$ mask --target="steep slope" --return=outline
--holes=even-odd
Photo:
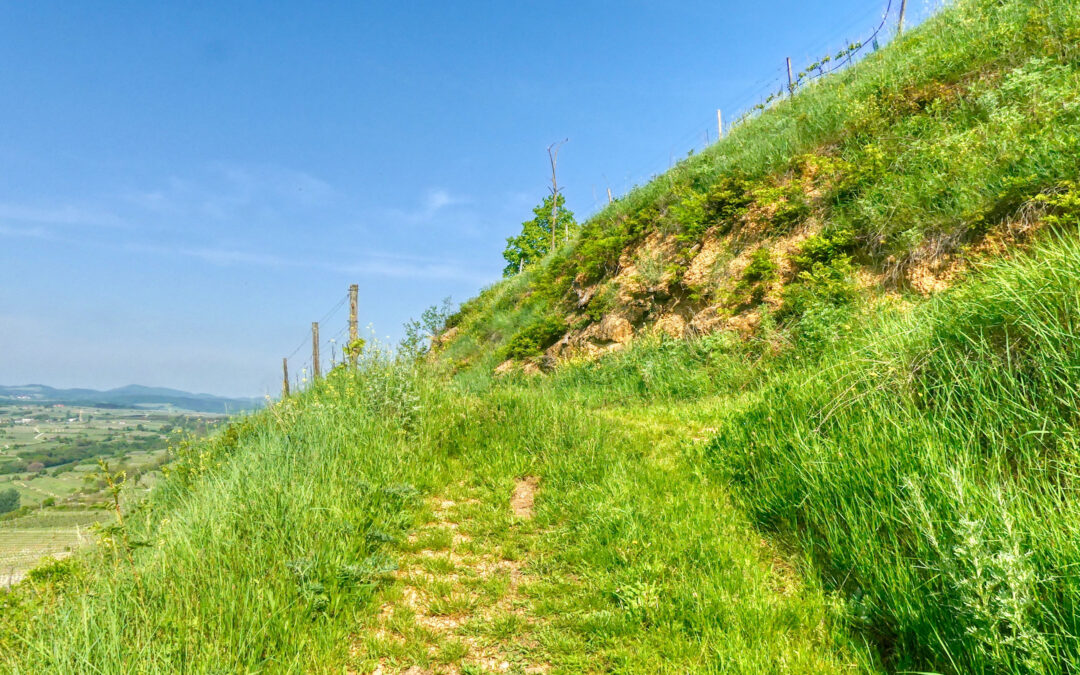
[[[452,322],[458,331],[444,339],[447,357],[460,369],[476,365],[488,370],[509,357],[548,369],[565,356],[593,356],[624,346],[633,336],[658,330],[680,338],[727,328],[751,335],[761,323],[779,322],[793,329],[859,297],[927,295],[947,287],[970,262],[1027,241],[1042,222],[1048,197],[1072,190],[1080,158],[1076,11],[1069,2],[962,2],[851,69],[808,88],[733,129],[726,138],[596,215],[582,227],[578,237],[526,272],[498,284],[466,304]]]

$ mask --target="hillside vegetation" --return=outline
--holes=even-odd
[[[566,356],[599,354],[653,328],[679,338],[728,328],[751,334],[763,322],[781,321],[796,334],[817,335],[838,309],[857,297],[907,290],[924,295],[947,286],[967,260],[1026,240],[1041,223],[1047,200],[1074,200],[1078,160],[1077,39],[1075,13],[1069,2],[1006,2],[962,3],[854,67],[799,93],[730,131],[724,140],[611,205],[584,225],[578,237],[543,262],[470,300],[453,322],[461,331],[445,354],[460,368],[494,368],[498,359],[525,355],[520,345],[530,346],[533,363],[543,368]]]
[[[561,249],[483,292],[450,317],[426,356],[367,349],[356,372],[338,368],[304,392],[230,426],[211,440],[184,445],[165,480],[90,553],[39,568],[0,602],[0,661],[9,672],[716,673],[1072,673],[1080,671],[1080,377],[1080,5],[1062,0],[963,0],[856,67],[806,89],[732,130],[728,137],[590,219]]]

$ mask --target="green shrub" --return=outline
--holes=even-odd
[[[743,272],[743,279],[751,283],[772,281],[776,278],[778,270],[778,265],[772,258],[771,254],[767,248],[762,247],[756,250],[751,254],[749,263]]]
[[[853,304],[857,297],[849,251],[854,247],[854,237],[849,229],[837,229],[824,232],[806,239],[792,259],[799,269],[795,282],[786,287],[783,305],[778,313],[778,318],[786,320],[806,318],[804,324],[800,319],[801,333],[814,343],[827,341],[826,323],[840,320],[848,314],[837,309]]]
[[[620,215],[610,220],[602,219],[592,220],[583,228],[579,243],[572,255],[573,273],[582,277],[583,283],[589,284],[615,273],[620,258],[625,250],[643,237],[646,232],[655,227],[660,218],[659,211],[655,205],[649,205],[629,215]]]
[[[513,358],[518,359],[538,355],[545,349],[555,343],[564,333],[566,329],[566,324],[562,319],[554,317],[545,317],[525,327],[512,337],[505,346],[502,351],[503,358]]]
[[[1050,212],[1044,219],[1048,225],[1072,228],[1080,227],[1080,184],[1074,181],[1064,181],[1057,190],[1051,193],[1038,195],[1034,200],[1045,204],[1050,208]]]
[[[590,300],[585,310],[586,316],[592,321],[599,321],[614,308],[617,298],[617,288],[614,282],[608,282],[603,285]]]
[[[792,261],[800,268],[804,270],[812,269],[815,264],[829,265],[836,259],[847,257],[855,247],[854,235],[850,229],[835,229],[830,231],[825,231],[808,238],[801,244],[798,252],[792,257]]]
[[[753,202],[752,192],[755,186],[753,182],[739,172],[734,172],[721,176],[710,186],[706,194],[705,205],[708,214],[718,222],[730,224],[745,214],[748,208]]]
[[[761,187],[753,191],[753,200],[764,209],[771,209],[772,214],[769,219],[773,233],[787,232],[807,218],[811,211],[810,206],[805,195],[803,182],[795,180],[786,185]]]
[[[784,296],[784,301],[778,314],[779,318],[788,320],[802,317],[809,312],[815,317],[813,321],[820,321],[822,317],[832,316],[837,313],[824,308],[836,308],[852,305],[858,296],[852,275],[853,270],[849,257],[841,256],[826,262],[816,262],[808,269],[800,271],[796,281],[788,286]]]
[[[659,253],[642,252],[636,258],[634,262],[638,273],[637,275],[640,282],[646,289],[656,288],[662,284],[665,274],[665,269],[664,262]]]
[[[680,241],[693,241],[698,239],[705,230],[710,226],[708,213],[706,207],[706,195],[686,185],[682,185],[673,190],[673,195],[677,200],[668,209],[667,215],[677,227],[679,233],[678,237]]]

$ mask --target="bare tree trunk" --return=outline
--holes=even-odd
[[[548,146],[547,150],[551,166],[552,174],[552,186],[551,190],[553,199],[551,221],[552,238],[551,253],[554,253],[556,246],[556,228],[558,208],[558,200],[559,192],[556,173],[557,157],[559,149],[569,139],[564,139],[562,142],[554,143]],[[566,229],[565,237],[568,241],[568,223]]]

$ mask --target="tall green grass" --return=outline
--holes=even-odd
[[[300,396],[238,423],[213,440],[188,446],[141,512],[128,515],[126,537],[115,532],[89,555],[42,567],[11,596],[0,595],[0,668],[12,673],[338,672],[357,665],[358,627],[379,610],[376,593],[388,582],[408,532],[429,516],[423,498],[466,487],[484,497],[476,524],[502,539],[503,554],[517,556],[537,580],[527,590],[551,672],[806,672],[873,671],[874,658],[846,629],[842,607],[814,582],[783,581],[791,586],[782,595],[758,536],[734,508],[723,484],[702,479],[700,455],[646,417],[631,427],[550,389],[499,382],[480,396],[415,365],[369,357],[356,375],[339,370]],[[532,544],[511,524],[508,500],[517,478],[539,476],[542,488]]]
[[[110,531],[93,553],[35,571],[23,591],[7,598],[0,620],[0,667],[6,672],[295,672],[312,670],[324,662],[341,662],[356,617],[393,566],[385,547],[411,526],[419,490],[432,482],[440,464],[430,459],[431,445],[420,441],[430,430],[417,425],[421,382],[413,373],[376,355],[367,361],[361,378],[333,376],[304,394],[238,423],[212,440],[183,447],[168,476],[136,513],[128,514],[126,532]]]
[[[1040,247],[1032,256],[991,266],[979,280],[910,311],[882,316],[862,334],[829,351],[815,368],[787,368],[729,410],[709,451],[736,486],[742,505],[765,528],[782,533],[812,556],[828,586],[845,593],[857,627],[876,641],[890,665],[898,670],[934,668],[952,672],[1009,673],[1075,672],[1079,661],[1080,531],[1078,415],[1080,400],[1080,242],[1073,233]]]

